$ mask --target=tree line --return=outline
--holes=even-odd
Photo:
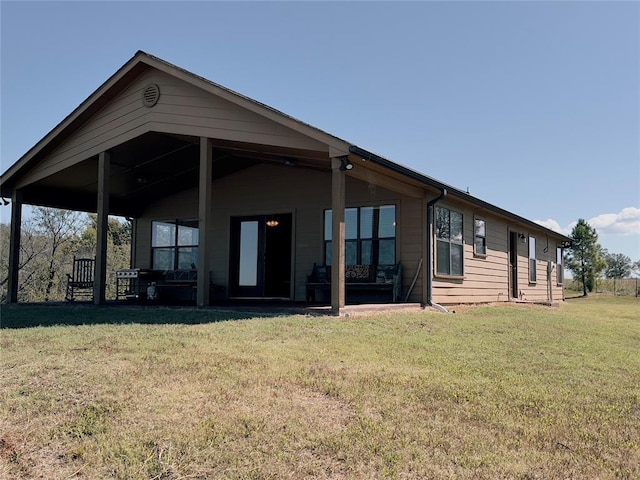
[[[21,230],[18,293],[18,302],[44,302],[64,300],[66,291],[67,275],[72,272],[73,258],[92,258],[96,257],[97,233],[97,219],[96,215],[72,211],[40,207],[33,207],[31,215],[22,223]],[[115,298],[115,270],[130,267],[132,222],[110,217],[108,221],[107,248],[107,298]],[[10,225],[0,224],[0,301],[5,303],[7,296]]]

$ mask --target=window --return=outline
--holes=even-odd
[[[530,236],[529,239],[529,282],[534,283],[537,281],[536,268],[536,241],[535,237]]]
[[[360,264],[365,265],[380,265],[395,264],[396,240],[396,205],[383,205],[379,206],[350,208],[345,209],[345,265],[352,265]],[[324,248],[325,265],[332,265],[332,210],[324,210]]]
[[[563,255],[563,251],[562,247],[557,247],[557,263],[556,267],[557,275],[557,281],[558,285],[562,285],[564,282]]]
[[[436,269],[437,273],[442,275],[463,276],[463,215],[458,212],[452,211],[446,208],[438,207],[436,213]]]
[[[156,221],[152,222],[152,268],[158,270],[193,269],[197,269],[198,259],[198,253],[199,233],[197,220],[179,220],[172,222],[162,222]]]
[[[486,223],[484,219],[475,218],[474,221],[474,254],[481,256],[487,256],[486,237]]]

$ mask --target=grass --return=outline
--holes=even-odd
[[[169,479],[391,478],[462,479],[632,479],[640,476],[640,302],[634,297],[590,297],[566,302],[558,309],[537,306],[511,305],[456,308],[457,314],[403,313],[345,318],[282,317],[229,319],[228,314],[193,310],[154,310],[3,306],[0,336],[0,478]]]

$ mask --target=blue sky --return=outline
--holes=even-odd
[[[1,125],[0,170],[6,170],[140,49],[273,107],[371,151],[457,187],[498,206],[567,233],[578,218],[584,218],[598,229],[602,246],[640,260],[640,2],[117,2],[4,2],[0,2],[1,30]],[[2,221],[7,221],[9,208],[1,208]]]

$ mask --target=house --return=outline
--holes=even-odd
[[[106,266],[106,227],[108,214],[133,218],[134,236],[132,268],[158,273],[158,282],[168,284],[187,272],[188,290],[199,307],[226,298],[283,299],[302,302],[317,294],[337,312],[354,296],[355,301],[387,301],[388,282],[398,289],[390,299],[431,305],[522,300],[548,302],[563,299],[563,273],[562,250],[570,239],[519,216],[368,151],[146,53],[139,51],[55,128],[6,171],[0,179],[0,194],[12,200],[9,302],[17,302],[18,260],[22,204],[30,204],[98,213],[98,246],[94,303],[105,302]],[[381,273],[381,265],[396,266]]]

